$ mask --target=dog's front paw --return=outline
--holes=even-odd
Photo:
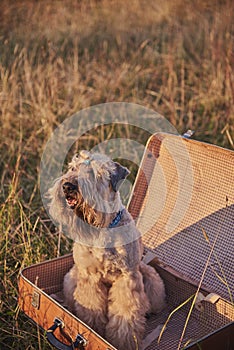
[[[74,312],[74,292],[77,286],[77,279],[78,274],[76,265],[74,265],[66,275],[65,275],[63,283],[64,304],[68,309],[69,311]]]
[[[136,319],[130,320],[120,316],[113,315],[110,319],[106,327],[106,334],[105,339],[109,342],[119,350],[137,350],[135,349],[142,350],[142,340],[145,328],[145,317],[140,316]]]

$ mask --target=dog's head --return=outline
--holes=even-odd
[[[89,224],[98,227],[105,227],[109,219],[122,208],[122,206],[118,190],[121,183],[129,173],[128,169],[113,161],[108,157],[102,154],[96,153],[91,153],[87,151],[81,151],[79,154],[74,156],[70,164],[67,173],[57,180],[54,186],[50,191],[51,202],[50,207],[50,214],[55,220],[63,223],[71,220],[74,215]]]

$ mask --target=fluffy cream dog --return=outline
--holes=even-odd
[[[64,291],[65,301],[69,309],[83,321],[104,337],[119,350],[126,350],[141,349],[141,344],[145,328],[145,314],[151,312],[158,313],[165,305],[165,291],[163,282],[155,270],[141,261],[142,255],[142,247],[140,235],[130,214],[122,204],[118,190],[118,186],[129,173],[127,169],[104,155],[82,151],[78,155],[74,156],[67,173],[57,180],[50,192],[50,214],[75,241],[73,250],[74,266],[66,275],[64,281]]]

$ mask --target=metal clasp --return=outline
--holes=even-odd
[[[32,295],[32,299],[31,304],[35,309],[39,309],[40,305],[40,293],[34,290]]]
[[[84,347],[87,346],[87,342],[88,343],[86,339],[80,334],[78,334],[74,343],[74,346],[78,348],[80,348],[80,346]]]

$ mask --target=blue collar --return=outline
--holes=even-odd
[[[112,228],[116,226],[120,221],[121,220],[124,209],[123,209],[119,211],[116,216],[113,220],[109,225],[109,228]]]

